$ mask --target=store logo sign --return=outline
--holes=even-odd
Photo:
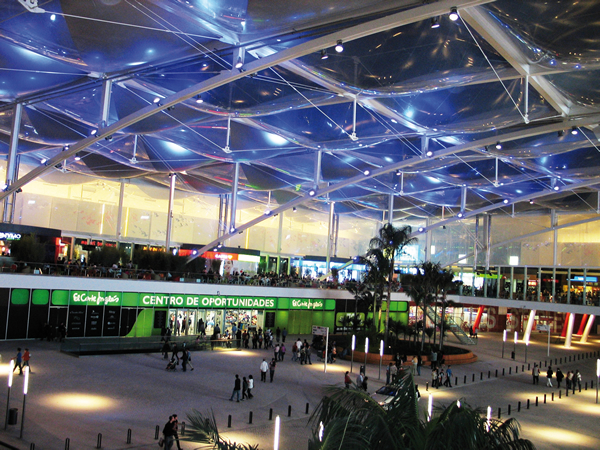
[[[18,233],[6,232],[0,232],[0,240],[20,240],[22,236],[22,235]]]

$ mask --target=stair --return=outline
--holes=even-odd
[[[448,331],[452,332],[457,339],[464,345],[475,345],[476,341],[469,337],[461,327],[455,322],[453,318],[448,316],[446,319],[445,328]],[[426,307],[426,313],[429,319],[433,322],[435,322],[439,325],[441,321],[441,313],[442,309],[440,307],[436,318],[436,314],[435,309],[431,307]]]

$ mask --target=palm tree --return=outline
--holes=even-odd
[[[385,323],[385,341],[387,344],[389,332],[389,314],[391,298],[391,287],[393,282],[394,268],[394,260],[396,256],[402,253],[405,247],[416,242],[418,239],[409,237],[413,229],[409,226],[401,228],[396,228],[390,223],[386,223],[379,231],[377,236],[372,238],[369,243],[369,250],[367,253],[367,258],[372,255],[377,255],[378,270],[380,278],[387,279],[387,297]]]
[[[436,410],[431,420],[419,417],[418,399],[410,371],[401,371],[395,381],[397,391],[385,409],[360,389],[329,388],[329,396],[324,397],[309,420],[313,428],[313,436],[309,441],[309,450],[349,449],[356,450],[379,448],[384,449],[438,450],[447,449],[453,450],[506,449],[525,450],[536,449],[530,441],[520,438],[518,422],[512,418],[505,421],[492,419],[488,422],[480,410],[471,408],[463,402],[460,407],[454,401],[450,406]]]
[[[423,312],[423,331],[426,331],[427,308],[435,302],[437,289],[436,287],[438,274],[441,270],[440,264],[429,262],[423,262],[416,266],[417,272],[413,275],[406,275],[404,278],[404,283],[409,285],[407,294]],[[422,332],[422,337],[421,350],[424,350],[425,336],[426,332]]]
[[[225,439],[220,436],[214,415],[211,410],[210,416],[205,416],[194,408],[191,412],[186,414],[190,425],[185,429],[190,441],[203,443],[211,446],[210,448],[221,450],[258,450],[258,445],[232,442]]]

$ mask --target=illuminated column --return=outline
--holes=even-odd
[[[536,312],[536,310],[531,310],[529,314],[529,316],[526,327],[525,333],[523,339],[527,343],[530,339],[530,337],[535,318]]]
[[[575,316],[575,314],[569,314],[568,322],[567,327],[565,343],[565,348],[571,348],[572,337],[574,324]]]
[[[478,329],[480,324],[483,311],[484,307],[483,306],[479,306],[475,321],[473,325],[473,329],[474,331]]]
[[[124,198],[125,184],[124,180],[120,180],[120,191],[119,196],[118,211],[116,229],[116,239],[119,244],[122,237],[122,224],[123,206]]]
[[[17,180],[18,176],[17,158],[19,135],[23,106],[21,103],[16,103],[13,114],[9,146],[9,150],[7,158],[6,174],[5,183],[7,187]],[[4,200],[3,223],[11,222],[11,218],[13,214],[15,199],[16,201],[16,191]]]
[[[595,317],[595,315],[590,315],[589,317],[580,341],[582,343],[586,343],[588,339],[589,334],[593,325]]]
[[[321,177],[322,150],[319,150],[316,154],[315,164],[314,171],[314,188],[317,189],[320,183]]]
[[[389,194],[388,209],[388,223],[391,224],[393,223],[393,215],[394,207],[393,209],[394,201],[394,194],[392,193],[393,194]]]
[[[578,335],[582,335],[584,331],[584,327],[586,326],[586,322],[588,317],[588,314],[583,314],[582,320],[581,320],[579,328],[577,333]]]
[[[174,197],[175,186],[176,180],[176,174],[174,173],[169,174],[170,180],[170,186],[168,207],[167,220],[166,239],[165,248],[166,252],[170,252],[170,248],[172,229],[173,209]]]
[[[281,268],[281,258],[282,244],[283,222],[283,212],[279,214],[278,240],[277,247],[277,274],[280,274]],[[289,266],[289,261],[288,263],[288,268]]]
[[[238,161],[234,165],[234,173],[232,191],[231,211],[229,225],[229,232],[231,233],[235,232],[235,227],[236,223],[235,222],[236,217],[237,201],[239,174],[240,167]]]

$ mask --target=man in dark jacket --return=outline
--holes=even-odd
[[[230,401],[233,401],[233,397],[237,395],[237,402],[241,401],[240,400],[241,382],[241,381],[238,374],[235,375],[234,387]]]
[[[165,425],[163,429],[163,433],[165,440],[165,450],[170,450],[175,442],[175,434],[176,436],[175,426],[176,416],[170,416],[168,421]]]

